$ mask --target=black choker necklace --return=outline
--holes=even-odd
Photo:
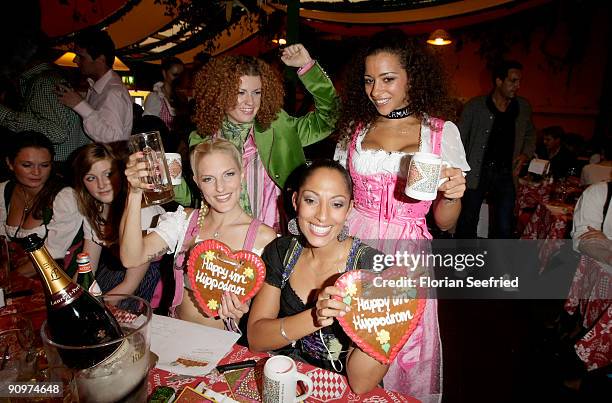
[[[387,115],[386,116],[387,118],[392,119],[399,119],[407,117],[413,114],[413,112],[408,108],[410,107],[405,107],[393,111]]]

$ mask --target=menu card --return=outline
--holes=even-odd
[[[156,367],[177,374],[191,376],[202,376],[207,374],[215,368],[220,360],[231,351],[233,346],[239,338],[239,334],[190,322],[158,315],[153,315],[151,323],[151,351],[160,356]]]

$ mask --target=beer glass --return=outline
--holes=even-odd
[[[173,200],[174,196],[171,179],[160,135],[158,131],[151,131],[132,135],[130,138],[130,149],[132,153],[139,152],[143,152],[143,158],[139,161],[147,163],[148,176],[140,178],[142,182],[155,185],[153,189],[143,191],[146,205],[159,204],[163,204]]]

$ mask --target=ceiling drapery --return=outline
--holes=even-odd
[[[224,52],[252,37],[270,22],[267,15],[285,12],[287,0],[206,0],[192,1],[186,4],[203,5],[206,12],[215,11],[214,7],[222,7],[222,14],[198,28],[196,19],[189,15],[169,15],[169,6],[180,3],[184,0],[40,0],[42,30],[59,44],[71,41],[74,33],[90,27],[106,28],[113,39],[123,60],[153,61],[174,54],[189,63],[197,53],[203,50],[213,54]],[[351,36],[356,35],[365,36],[390,26],[403,29],[411,34],[424,34],[436,28],[453,29],[501,17],[552,1],[550,0],[519,1],[503,0],[470,0],[460,1],[438,0],[399,0],[390,2],[385,0],[301,0],[300,21],[320,32]]]

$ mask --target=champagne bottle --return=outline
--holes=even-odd
[[[43,242],[37,234],[32,234],[22,240],[22,246],[29,256],[40,277],[46,297],[47,315],[47,323],[50,339],[56,343],[68,346],[89,346],[111,342],[123,337],[123,333],[117,321],[105,305],[72,281],[51,257]],[[121,349],[123,343],[112,343],[106,346],[81,350],[57,349],[66,366],[77,369],[83,369],[92,367],[102,362],[107,361]]]
[[[84,289],[94,296],[98,296],[102,294],[101,290],[93,275],[92,268],[90,262],[90,258],[88,253],[84,252],[77,255],[78,272],[77,283]]]

